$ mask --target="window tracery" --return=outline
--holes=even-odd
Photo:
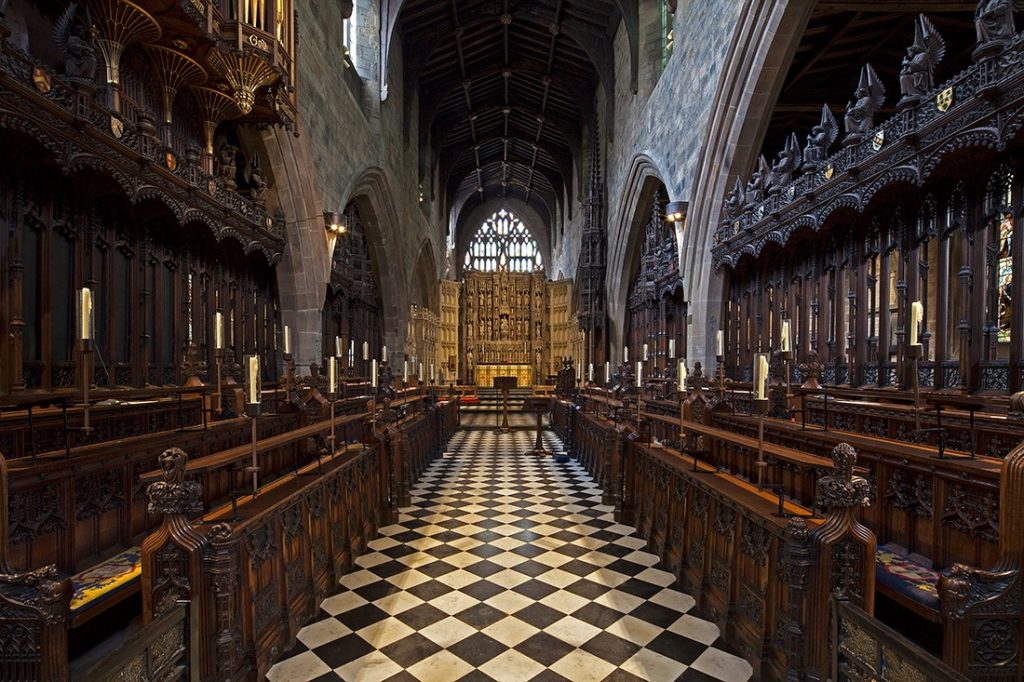
[[[527,273],[543,270],[543,259],[536,241],[532,236],[524,223],[508,210],[500,209],[481,225],[470,244],[464,259],[464,268],[468,271],[493,272],[513,272]]]

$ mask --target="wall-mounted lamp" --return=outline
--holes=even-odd
[[[688,202],[684,201],[675,201],[667,204],[666,209],[666,222],[672,223],[681,222],[685,222],[688,210]]]
[[[346,233],[348,228],[346,217],[340,213],[324,211],[323,214],[324,218],[325,228],[329,233],[336,235],[341,235]]]

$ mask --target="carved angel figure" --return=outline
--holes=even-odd
[[[745,201],[745,192],[742,183],[737,176],[733,190],[726,195],[725,205],[726,219],[730,222],[741,214]]]
[[[251,197],[255,200],[261,200],[268,187],[268,182],[263,176],[260,166],[258,154],[254,156],[250,166],[247,180],[249,184]]]
[[[745,196],[747,207],[752,207],[758,204],[764,199],[767,186],[769,172],[767,162],[762,154],[759,158],[758,163],[747,185]]]
[[[236,158],[237,148],[229,144],[224,144],[220,147],[219,156],[219,166],[218,170],[220,178],[226,188],[233,191],[237,188],[236,177]]]
[[[928,18],[922,13],[914,23],[914,42],[908,49],[902,63],[900,82],[902,99],[900,104],[915,103],[934,88],[934,70],[936,65],[941,62],[945,55],[945,43]]]
[[[1013,37],[1015,30],[1013,14],[1016,2],[1012,0],[980,0],[976,12],[975,20],[978,45],[979,49],[995,43],[1001,43]]]
[[[769,194],[777,194],[783,186],[791,182],[800,164],[800,154],[799,143],[795,133],[791,133],[771,170],[769,185]]]
[[[52,34],[56,44],[65,55],[64,71],[66,76],[89,81],[94,80],[97,63],[96,51],[93,39],[94,31],[87,7],[82,17],[78,16],[78,2],[71,2],[55,23]]]
[[[856,144],[867,133],[874,128],[874,117],[884,102],[885,91],[882,83],[870,64],[866,64],[862,69],[858,86],[855,92],[855,100],[848,103],[845,119],[847,137],[843,141],[847,144]]]
[[[839,131],[837,121],[826,103],[822,108],[820,123],[814,127],[808,136],[806,145],[803,152],[803,172],[815,171],[826,160],[829,147],[837,140]]]

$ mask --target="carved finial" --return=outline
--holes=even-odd
[[[182,372],[186,380],[186,382],[194,378],[201,380],[205,377],[207,370],[207,363],[201,359],[199,346],[193,340],[187,347],[181,367]]]
[[[831,474],[820,479],[818,485],[821,498],[820,503],[823,507],[831,509],[850,508],[870,505],[870,484],[865,478],[854,475],[853,468],[857,458],[856,450],[850,445],[846,443],[841,443],[833,448],[831,455],[833,461],[834,469]]]
[[[163,480],[150,484],[147,490],[150,501],[148,507],[148,513],[170,515],[188,515],[202,511],[201,494],[201,487],[198,482],[185,480],[185,475],[188,456],[183,450],[173,447],[164,451],[158,458]]]

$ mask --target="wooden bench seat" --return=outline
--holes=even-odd
[[[892,543],[878,547],[876,551],[876,590],[930,621],[937,623],[942,623],[937,585],[941,574],[931,568],[931,562],[925,557],[910,552]]]
[[[71,627],[75,627],[95,617],[126,598],[139,591],[141,571],[141,548],[136,546],[129,548],[70,577],[73,591],[70,602]]]

